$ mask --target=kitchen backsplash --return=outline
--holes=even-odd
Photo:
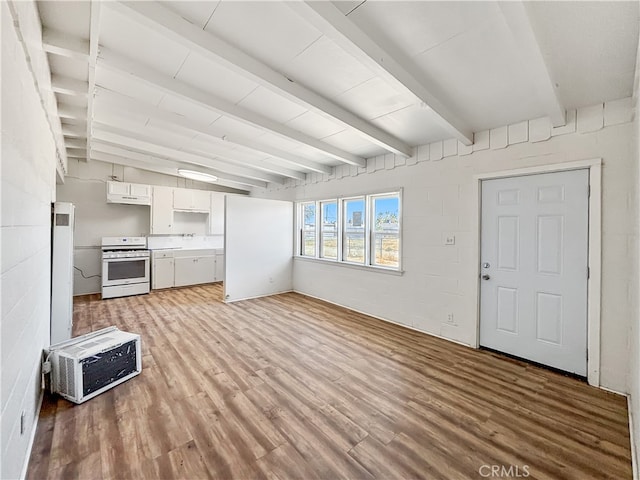
[[[152,236],[148,237],[148,248],[151,249],[178,248],[189,249],[215,249],[224,248],[224,236],[220,235],[210,236],[203,236],[195,235],[191,236],[187,235],[173,235],[169,236]]]

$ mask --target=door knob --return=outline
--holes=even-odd
[[[486,274],[484,274],[480,277],[484,280],[488,280],[490,279],[490,275]]]

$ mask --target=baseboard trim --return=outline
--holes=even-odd
[[[627,395],[628,413],[629,422],[630,440],[631,454],[632,464],[633,480],[640,480],[640,474],[638,462],[639,460],[637,454],[637,447],[636,443],[638,439],[636,435],[640,432],[634,432],[633,414],[632,409],[631,399],[631,395]]]
[[[602,385],[598,386],[592,385],[595,387],[605,391],[619,395],[626,397],[630,396],[629,395],[628,393],[622,392],[611,388],[600,386]]]
[[[223,298],[223,302],[229,304],[241,301],[250,300],[260,298],[268,297],[282,294],[294,292],[294,290],[290,289],[289,290],[285,290],[271,293],[267,293],[259,295],[229,300]]]
[[[428,332],[397,322],[359,310],[353,308],[336,302],[330,301],[324,298],[316,296],[300,291],[294,289],[293,292],[331,304],[339,307],[347,309],[360,314],[368,316],[375,319],[399,326],[403,328],[417,332],[426,335],[444,340],[470,348],[474,348],[472,345],[440,335]]]
[[[343,308],[353,311],[360,314],[364,315],[414,331],[437,338],[461,345],[467,347],[477,349],[473,345],[456,340],[440,335],[422,330],[397,322],[366,312],[359,310],[353,308],[330,300],[294,289],[293,292],[303,295]],[[615,394],[627,397],[630,396],[626,393],[609,388],[601,386],[595,387]],[[640,478],[636,476],[633,480],[640,480]]]
[[[25,480],[26,477],[32,451],[38,426],[40,413],[43,401],[44,393],[44,388],[40,392],[37,409],[30,436],[29,443],[25,460],[20,476],[20,480]]]

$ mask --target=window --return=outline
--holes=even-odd
[[[302,220],[301,255],[315,257],[316,255],[316,206],[315,202],[310,202],[301,204],[302,217],[301,220]]]
[[[396,195],[381,195],[371,197],[372,206],[371,210],[372,214],[371,220],[373,233],[372,238],[373,245],[372,264],[382,266],[398,268],[399,264],[399,197]]]
[[[343,209],[343,261],[364,264],[365,260],[365,201],[363,197],[353,199],[347,199],[342,201]]]
[[[401,263],[401,191],[366,195],[345,198],[303,202],[298,204],[298,228],[300,241],[297,252],[300,256],[330,260],[352,264],[399,270]]]
[[[321,228],[320,232],[321,236],[321,240],[320,247],[321,247],[320,256],[322,258],[337,259],[338,245],[338,230],[337,207],[337,201],[328,201],[324,202],[320,202],[321,210]]]

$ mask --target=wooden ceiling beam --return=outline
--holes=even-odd
[[[133,113],[163,122],[169,125],[176,125],[182,128],[205,136],[212,141],[221,145],[226,144],[231,144],[252,152],[259,152],[283,160],[296,169],[328,174],[332,173],[333,167],[298,156],[293,153],[287,152],[251,139],[233,134],[215,134],[215,126],[206,126],[190,118],[163,109],[117,93],[98,88],[98,96],[105,96],[106,101],[101,102],[101,111],[114,113],[118,115],[122,114]]]
[[[323,116],[337,121],[345,126],[354,130],[371,142],[391,152],[408,157],[412,155],[413,148],[403,141],[301,84],[277,71],[210,32],[204,31],[157,2],[115,2],[110,6],[121,10],[129,17],[184,46],[191,51],[215,62],[219,63],[298,104],[310,109]]]
[[[556,92],[555,84],[546,64],[527,11],[527,7],[523,2],[517,1],[510,2],[497,2],[523,58],[523,64],[527,70],[528,76],[532,81],[541,102],[554,127],[559,127],[566,124],[566,111],[560,101]]]
[[[361,29],[330,1],[295,1],[284,3],[349,53],[394,86],[401,86],[414,95],[427,106],[432,109],[442,126],[454,137],[466,145],[473,144],[473,133],[467,122],[456,113],[451,106],[447,105],[434,82],[428,81],[413,63],[405,59],[389,45],[385,45],[380,39],[374,39]]]
[[[135,61],[128,59],[105,48],[101,48],[98,60],[100,67],[121,75],[126,78],[133,79],[173,96],[207,109],[257,127],[313,148],[341,162],[362,167],[366,166],[365,159],[306,134],[281,123],[219,97],[157,72]]]
[[[189,166],[178,162],[167,159],[154,157],[149,155],[139,155],[132,152],[123,151],[121,155],[114,154],[103,152],[99,150],[93,150],[91,160],[93,160],[116,164],[173,176],[179,176],[178,171],[179,168],[189,168]],[[214,175],[219,179],[213,184],[234,188],[239,190],[248,191],[253,187],[257,187],[266,188],[267,183],[263,182],[253,181],[250,184],[246,179],[238,178],[235,180],[231,180],[222,174],[210,169],[199,167],[197,170]]]
[[[123,123],[110,118],[111,119],[101,119],[95,123],[102,131],[125,136],[144,139],[157,145],[169,148],[179,148],[180,151],[202,156],[217,161],[227,162],[232,165],[237,165],[288,178],[292,178],[300,180],[306,179],[306,174],[297,170],[288,169],[288,168],[268,163],[264,160],[246,159],[239,159],[234,158],[230,155],[222,155],[213,151],[209,143],[195,140],[192,140],[188,146],[175,145],[167,141],[167,137],[163,132],[155,131],[151,132],[147,129],[132,127],[123,128]],[[167,129],[167,133],[171,132],[175,133],[175,127]]]
[[[163,156],[191,164],[215,169],[222,172],[260,181],[279,184],[283,184],[283,177],[261,171],[248,167],[240,166],[218,159],[177,149],[167,144],[159,142],[156,137],[151,137],[139,134],[135,134],[96,123],[94,130],[94,136],[102,141],[116,143],[157,155]]]
[[[95,94],[96,76],[96,66],[99,50],[100,22],[101,0],[92,0],[90,3],[90,28],[88,69],[87,104],[87,125],[86,129],[87,147],[87,159],[90,159],[93,128],[93,114]]]
[[[66,57],[83,62],[87,62],[89,58],[89,42],[81,38],[73,37],[59,31],[45,28],[42,35],[43,48],[48,53]]]
[[[51,77],[51,88],[53,92],[67,95],[85,97],[87,96],[88,83],[84,81],[64,76],[53,74]]]

